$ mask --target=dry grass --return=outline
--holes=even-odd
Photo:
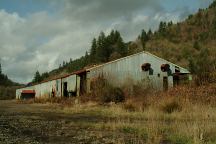
[[[125,108],[124,104],[117,105],[113,105],[108,107],[100,106],[95,103],[90,103],[87,105],[81,105],[73,107],[68,107],[63,109],[63,112],[73,114],[80,113],[85,114],[89,114],[97,116],[103,117],[107,120],[97,123],[80,123],[80,125],[85,125],[85,126],[100,130],[115,131],[132,134],[137,140],[148,143],[159,143],[163,141],[169,141],[172,143],[193,143],[197,144],[202,143],[216,143],[216,127],[215,123],[216,117],[216,108],[210,106],[202,105],[191,105],[186,108],[183,108],[182,111],[174,111],[171,113],[164,112],[162,109],[149,106],[149,108],[143,111],[129,111]]]
[[[72,115],[74,114],[91,115],[91,117],[98,117],[102,120],[98,122],[84,122],[80,121],[75,125],[101,131],[111,131],[130,135],[132,143],[146,143],[150,144],[161,143],[171,143],[182,144],[186,143],[193,144],[200,144],[204,143],[211,144],[216,143],[216,85],[210,85],[206,86],[194,87],[185,86],[174,88],[166,92],[155,92],[147,94],[141,89],[136,89],[136,95],[127,97],[126,101],[124,103],[116,104],[111,102],[105,105],[92,101],[86,101],[78,104],[75,99],[59,100],[61,99],[46,100],[46,103],[57,104],[61,106],[55,107],[55,111]],[[120,138],[114,141],[116,143],[126,143],[125,139]],[[42,100],[37,100],[34,102],[41,103]]]
[[[122,104],[116,104],[112,103],[108,106],[100,105],[94,102],[89,102],[72,107],[67,107],[63,109],[64,112],[69,113],[84,113],[94,115],[99,115],[106,118],[106,122],[103,122],[95,124],[90,123],[89,126],[99,129],[104,129],[113,131],[117,131],[125,133],[133,134],[135,139],[136,139],[135,143],[140,143],[140,141],[147,143],[162,143],[160,142],[169,143],[193,143],[197,144],[204,143],[216,143],[216,99],[216,85],[209,85],[208,86],[194,87],[187,87],[182,86],[163,93],[155,93],[148,95],[142,95],[142,94],[135,96]]]

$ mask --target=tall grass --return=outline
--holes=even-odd
[[[128,94],[124,91],[125,97],[125,102],[116,104],[112,102],[106,104],[102,103],[96,98],[83,101],[86,96],[78,98],[80,103],[75,102],[77,99],[59,99],[47,100],[48,103],[57,103],[61,105],[61,107],[56,107],[56,111],[72,115],[75,114],[80,114],[102,118],[97,122],[91,122],[81,121],[72,124],[82,127],[94,129],[101,131],[111,131],[128,135],[130,135],[130,142],[135,143],[144,143],[153,144],[157,143],[196,144],[208,143],[211,144],[216,143],[216,85],[214,84],[196,87],[192,86],[182,86],[176,87],[165,92],[158,92],[150,91],[146,92],[146,89],[142,89],[142,87],[136,87],[136,91],[133,91]],[[120,137],[114,140],[115,143],[127,143],[129,139]],[[41,102],[39,99],[34,102]]]

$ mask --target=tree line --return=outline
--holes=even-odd
[[[103,63],[117,59],[128,55],[128,48],[121,35],[119,31],[115,30],[113,30],[106,36],[104,32],[100,32],[99,36],[97,38],[93,38],[89,52],[87,51],[84,56],[74,60],[71,57],[69,61],[64,61],[60,64],[58,69],[54,70],[49,73],[46,72],[41,74],[37,70],[32,81],[32,83],[37,83],[42,81],[47,78],[48,78],[50,73],[54,73],[59,74],[62,70],[66,70],[67,72],[71,72],[79,70],[87,66]]]
[[[7,75],[2,72],[2,66],[0,62],[0,86],[15,86],[19,84],[15,83],[9,79]]]
[[[59,68],[54,70],[49,73],[43,73],[42,75],[37,71],[32,82],[38,82],[42,81],[46,78],[49,77],[50,73],[58,74],[65,69],[67,72],[71,72],[76,71],[82,69],[87,66],[104,63],[110,61],[126,56],[130,54],[129,49],[129,44],[124,42],[120,32],[116,30],[112,30],[107,36],[104,32],[101,32],[97,38],[93,38],[91,43],[90,50],[86,52],[84,56],[74,60],[71,57],[69,61],[63,61],[63,63],[59,65]],[[210,73],[215,70],[215,58],[208,58],[208,49],[201,47],[198,40],[194,40],[193,48],[195,48],[198,52],[198,54],[194,56],[190,53],[180,53],[184,58],[185,57],[188,62],[188,67],[192,73],[200,77],[204,77],[203,74],[204,72],[206,78],[207,73]],[[143,50],[146,50],[146,44],[150,41],[155,39],[159,39],[163,40],[165,38],[172,41],[178,37],[172,33],[174,29],[176,34],[180,29],[180,23],[175,24],[174,25],[172,21],[168,22],[163,22],[162,20],[159,24],[158,30],[153,32],[150,28],[148,31],[142,29],[140,34],[137,39],[142,43]],[[204,62],[208,62],[212,64],[211,66],[203,63]],[[190,41],[193,43],[193,40]],[[194,16],[189,16],[192,17]]]

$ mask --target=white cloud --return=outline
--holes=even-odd
[[[17,13],[10,14],[1,9],[0,14],[0,32],[4,34],[0,36],[0,57],[2,61],[4,70],[8,75],[11,78],[16,81],[23,82],[27,82],[31,80],[36,70],[38,70],[41,72],[49,71],[53,69],[58,67],[60,63],[64,60],[68,60],[71,58],[75,59],[85,53],[85,51],[89,49],[89,44],[94,33],[93,32],[99,33],[98,26],[91,26],[91,29],[84,28],[78,25],[73,21],[63,18],[58,18],[50,16],[45,12],[40,12],[32,14],[25,18],[21,18]]]
[[[42,72],[49,71],[58,67],[60,63],[64,60],[74,59],[84,55],[86,50],[89,50],[91,41],[95,37],[103,30],[108,34],[112,29],[116,29],[120,31],[125,41],[135,40],[142,29],[148,30],[150,27],[153,31],[157,28],[160,21],[168,21],[172,20],[176,22],[182,19],[181,15],[183,10],[170,13],[166,12],[161,6],[158,0],[138,0],[134,1],[128,0],[91,0],[93,1],[85,0],[81,1],[75,0],[65,0],[61,1],[52,1],[50,5],[55,5],[60,2],[62,7],[53,15],[46,11],[42,11],[30,14],[25,17],[21,17],[18,13],[9,13],[4,10],[0,10],[0,55],[3,65],[3,70],[7,73],[9,77],[16,81],[23,82],[29,82],[32,78],[36,70],[38,69]]]

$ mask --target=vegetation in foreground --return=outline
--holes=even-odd
[[[216,84],[209,84],[211,85],[199,86],[183,86],[174,88],[166,92],[150,92],[148,88],[144,89],[136,85],[133,92],[128,92],[125,96],[124,102],[105,102],[103,97],[108,95],[105,93],[98,98],[92,99],[90,94],[79,98],[63,99],[37,99],[29,101],[22,101],[19,103],[46,103],[54,108],[47,110],[52,113],[59,113],[74,116],[78,115],[82,117],[74,121],[74,119],[69,120],[65,126],[69,128],[69,129],[75,127],[78,129],[84,129],[83,135],[85,135],[83,140],[90,143],[135,143],[142,143],[155,144],[159,143],[168,144],[212,144],[216,143]],[[115,95],[112,92],[111,95]],[[88,101],[87,97],[90,97]]]

